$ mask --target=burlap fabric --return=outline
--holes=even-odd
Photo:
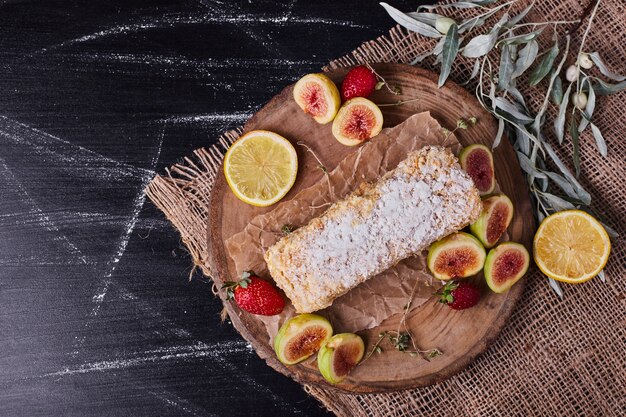
[[[601,129],[608,144],[609,154],[606,159],[599,155],[590,132],[581,136],[581,182],[593,195],[593,208],[622,235],[613,241],[612,255],[606,268],[606,283],[597,278],[583,285],[565,287],[565,298],[561,301],[549,287],[546,279],[535,268],[528,274],[525,292],[509,322],[495,343],[463,372],[439,384],[424,388],[385,394],[352,395],[313,386],[305,386],[307,392],[319,399],[328,409],[342,416],[456,416],[460,415],[475,416],[584,415],[595,416],[624,415],[626,408],[626,318],[624,277],[626,270],[625,228],[623,222],[626,205],[625,179],[626,153],[624,103],[625,93],[598,98],[594,121]],[[193,156],[154,179],[147,189],[148,196],[178,229],[196,264],[206,275],[211,276],[207,260],[207,207],[213,182],[224,152],[240,132],[232,131],[224,134],[216,146],[195,151]],[[623,0],[603,0],[585,46],[585,51],[599,51],[611,70],[622,72],[626,69],[626,8]],[[349,55],[331,62],[328,69],[368,62],[393,62],[408,63],[432,47],[432,41],[395,26],[387,35],[364,44]],[[527,21],[566,20],[583,19],[582,25],[567,26],[572,32],[572,50],[577,52],[593,4],[591,0],[539,0]],[[535,110],[543,97],[542,88],[532,89],[520,81],[520,89]],[[468,78],[472,66],[462,62],[454,66],[451,79],[462,83]],[[567,138],[560,147],[554,138],[549,137],[563,161],[571,161],[571,143]],[[472,10],[451,13],[456,17],[471,16]],[[543,36],[540,43],[544,49],[550,41],[549,36]],[[531,2],[521,0],[514,8],[521,9]],[[420,64],[430,69],[431,60]],[[550,118],[554,117],[555,109],[550,108]]]

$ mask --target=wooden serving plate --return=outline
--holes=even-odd
[[[455,311],[431,299],[411,312],[407,318],[407,323],[421,349],[438,347],[445,353],[429,362],[397,351],[387,344],[383,354],[373,356],[362,366],[357,367],[343,383],[332,386],[343,390],[362,393],[391,391],[424,386],[441,381],[462,370],[489,346],[504,326],[523,290],[524,280],[514,286],[507,293],[498,295],[488,290],[481,276],[474,280],[482,286],[483,297],[476,307],[461,311]],[[395,96],[383,89],[374,93],[370,99],[376,103],[389,103],[416,98],[420,100],[398,106],[382,107],[386,127],[394,126],[416,113],[427,111],[445,127],[453,131],[459,118],[477,117],[479,123],[466,130],[454,132],[463,146],[475,143],[482,143],[490,146],[497,133],[497,124],[490,114],[484,110],[473,95],[449,81],[443,88],[437,88],[437,75],[428,71],[400,64],[377,64],[375,68],[390,84],[401,87],[402,95]],[[294,142],[301,140],[314,144],[321,160],[331,169],[356,148],[341,145],[332,137],[331,124],[321,126],[301,111],[292,98],[292,85],[276,96],[247,122],[243,131],[262,129],[277,132],[292,141],[298,153],[299,171],[295,184],[283,201],[291,199],[301,190],[317,182],[322,176],[314,158]],[[209,240],[210,254],[218,275],[214,279],[218,285],[237,276],[234,267],[225,250],[224,241],[244,228],[253,217],[273,209],[253,207],[242,202],[232,194],[220,170],[213,190],[210,209]],[[515,207],[515,215],[509,230],[510,239],[522,243],[530,250],[535,227],[528,191],[514,151],[509,141],[505,137],[494,153],[496,179],[502,191],[510,197]],[[271,367],[301,382],[330,386],[319,373],[314,358],[294,366],[286,367],[277,360],[265,328],[256,316],[242,311],[233,303],[224,303],[234,326]],[[397,329],[400,314],[386,321],[386,325],[360,332],[369,350],[382,330]],[[339,85],[348,69],[342,69],[327,74]]]

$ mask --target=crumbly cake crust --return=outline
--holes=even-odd
[[[277,285],[284,291],[299,313],[313,312],[331,305],[334,300],[352,288],[410,256],[418,253],[437,240],[470,224],[479,216],[482,206],[478,191],[469,177],[460,167],[456,158],[447,148],[428,146],[412,153],[394,169],[374,183],[365,183],[344,199],[335,203],[322,215],[278,241],[264,255],[269,270]]]

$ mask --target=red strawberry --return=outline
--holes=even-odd
[[[279,314],[283,309],[285,304],[283,299],[275,287],[269,282],[258,277],[250,272],[244,272],[239,282],[231,281],[225,282],[221,289],[226,289],[228,300],[234,299],[239,307],[248,312],[254,314],[269,316]]]
[[[365,66],[357,66],[350,70],[346,75],[342,83],[341,94],[343,100],[346,101],[355,97],[367,97],[373,93],[377,83],[377,79],[374,73],[370,69]]]
[[[463,310],[472,307],[477,304],[480,299],[480,291],[478,287],[468,282],[460,282],[450,281],[438,292],[436,293],[440,298],[439,302],[446,304],[451,308],[457,310]]]

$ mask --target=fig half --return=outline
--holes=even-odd
[[[342,382],[363,357],[365,350],[364,342],[360,336],[350,333],[342,333],[334,336],[321,348],[318,354],[318,368],[326,380],[334,384]]]
[[[512,287],[515,283],[521,279],[528,270],[530,257],[528,252],[524,246],[518,243],[512,242],[505,242],[490,250],[485,262],[484,273],[486,281],[491,290],[497,293],[501,293],[506,291]]]
[[[318,351],[332,336],[333,330],[329,321],[323,317],[313,314],[301,314],[290,319],[282,325],[274,341],[274,346],[277,357],[284,365],[292,365],[300,362],[308,358]]]
[[[489,148],[480,144],[474,144],[467,147],[463,148],[459,155],[459,160],[462,167],[472,179],[474,183],[481,195],[486,195],[494,191],[496,183],[494,169],[493,156]]]
[[[483,267],[486,255],[483,245],[473,236],[464,232],[457,232],[446,237],[432,244],[429,249],[427,260],[428,267],[435,278],[445,281],[458,278],[465,278],[477,274]]]
[[[470,230],[482,243],[486,248],[490,248],[496,245],[496,244],[508,227],[512,220],[514,212],[514,208],[510,199],[504,193],[487,198],[483,198],[483,208],[476,222],[470,225]]]
[[[324,74],[308,74],[301,78],[295,85],[293,91],[294,98],[299,107],[306,113],[312,116],[317,123],[326,124],[330,122],[335,118],[341,102],[339,91],[333,81]]]
[[[335,138],[341,143],[347,146],[356,146],[377,135],[381,131],[383,124],[383,116],[378,106],[370,100],[360,97],[347,100],[339,110],[332,126],[332,132]]]

